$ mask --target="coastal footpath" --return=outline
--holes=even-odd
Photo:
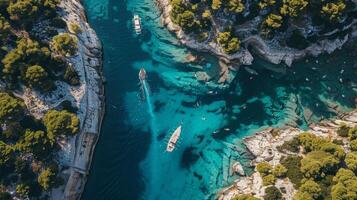
[[[268,171],[264,174],[263,166],[273,169],[273,175],[277,166],[281,167],[281,163],[286,162],[287,158],[294,158],[297,162],[290,160],[290,162],[300,166],[300,159],[302,164],[309,156],[306,152],[307,146],[312,144],[303,144],[299,143],[297,138],[307,138],[307,136],[317,136],[319,142],[315,143],[315,147],[310,147],[309,152],[318,145],[326,145],[327,148],[321,148],[323,151],[336,153],[338,148],[342,148],[344,152],[338,152],[342,158],[346,153],[345,163],[348,169],[354,169],[349,162],[354,163],[355,161],[354,155],[355,147],[354,145],[355,141],[351,138],[354,133],[357,126],[357,109],[351,112],[344,114],[333,120],[324,120],[317,124],[311,124],[308,130],[303,131],[297,128],[291,128],[289,127],[281,129],[268,128],[244,139],[243,142],[247,149],[255,158],[251,161],[251,166],[255,168],[254,172],[249,176],[242,176],[234,182],[231,186],[224,189],[218,194],[217,199],[221,200],[242,199],[249,197],[253,199],[266,199],[266,191],[273,186],[281,192],[280,198],[284,198],[288,200],[293,199],[304,199],[301,194],[304,187],[299,185],[301,183],[295,179],[301,180],[306,183],[306,180],[322,180],[326,177],[332,178],[332,174],[328,174],[318,178],[304,174],[305,180],[297,167],[294,172],[293,165],[281,171],[288,174],[269,180],[265,177],[272,177]],[[311,199],[316,199],[323,189],[319,189],[315,191],[317,197]],[[303,170],[313,169],[313,164],[307,168],[300,168]],[[348,132],[348,129],[352,130],[348,136],[342,132]],[[326,189],[326,193],[332,194],[330,190]],[[303,145],[305,149],[297,146]],[[314,163],[310,159],[309,163]],[[296,193],[300,193],[295,198]],[[342,167],[339,171],[344,170]],[[296,147],[296,151],[292,150]],[[321,183],[317,181],[321,187]],[[317,159],[324,159],[322,158],[314,158]],[[350,180],[354,180],[352,177]],[[325,155],[330,156],[330,154]]]

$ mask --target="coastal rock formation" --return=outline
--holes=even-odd
[[[238,63],[244,65],[252,65],[254,58],[252,54],[257,55],[269,62],[276,64],[284,63],[290,67],[294,61],[299,60],[307,56],[313,56],[315,57],[323,53],[327,53],[329,54],[342,47],[346,42],[357,36],[356,26],[357,20],[354,19],[352,22],[344,26],[342,30],[336,29],[322,35],[325,39],[319,40],[302,49],[301,50],[280,45],[277,41],[270,41],[264,40],[259,34],[249,34],[256,32],[256,28],[250,25],[262,20],[259,17],[244,24],[241,29],[237,31],[243,35],[249,35],[241,41],[243,48],[236,53],[230,54],[225,53],[219,45],[211,40],[213,38],[218,36],[214,33],[210,33],[207,40],[200,42],[194,39],[191,35],[185,34],[181,27],[175,24],[171,19],[170,14],[172,7],[170,4],[169,0],[156,0],[161,13],[161,20],[163,25],[170,31],[175,33],[180,42],[189,48],[202,52],[207,52],[217,56],[218,58],[227,60],[233,63]],[[352,30],[350,32],[342,37],[338,37],[334,39],[328,39],[327,36],[330,36],[340,31],[345,31],[348,29]],[[212,30],[217,30],[224,29],[218,24],[214,23],[215,27]],[[296,24],[293,26],[298,29],[303,29]],[[312,32],[315,30],[304,30],[301,32]],[[293,30],[288,29],[287,32],[293,32]],[[304,16],[304,18],[309,18],[308,16]]]
[[[67,155],[68,162],[61,163],[69,169],[62,171],[63,177],[66,181],[66,186],[55,189],[52,193],[52,199],[79,199],[84,188],[90,167],[94,149],[99,136],[101,123],[104,113],[104,89],[102,79],[102,50],[101,43],[93,29],[89,25],[86,18],[83,6],[79,0],[62,0],[60,5],[63,10],[62,16],[67,24],[74,23],[79,25],[82,31],[77,34],[78,40],[78,54],[68,59],[68,63],[72,63],[80,78],[80,86],[74,87],[65,86],[65,95],[61,98],[57,99],[56,97],[52,98],[56,102],[52,102],[45,98],[38,98],[39,102],[42,102],[46,109],[54,107],[64,99],[69,100],[79,108],[78,113],[81,122],[80,133],[73,138],[68,143],[70,150],[62,149],[63,154]]]
[[[305,131],[295,128],[275,129],[269,128],[244,139],[244,143],[250,153],[255,157],[250,164],[255,167],[258,163],[267,162],[272,166],[278,165],[282,157],[288,155],[300,155],[301,152],[296,153],[290,152],[282,152],[278,150],[278,147]],[[349,150],[348,139],[342,137],[337,134],[337,130],[343,123],[350,127],[353,127],[357,125],[357,109],[340,117],[340,119],[322,121],[319,123],[310,125],[310,129],[308,132],[323,138],[328,138],[331,140],[338,140],[343,142],[343,147],[347,153]],[[253,174],[246,177],[242,177],[235,181],[235,183],[229,187],[222,190],[218,195],[218,200],[231,200],[234,196],[244,194],[251,194],[258,198],[262,199],[265,194],[265,188],[268,186],[263,186],[263,182],[260,174],[256,169]],[[297,192],[289,178],[279,178],[275,183],[276,188],[284,188],[283,197],[288,200],[293,199],[293,195]]]

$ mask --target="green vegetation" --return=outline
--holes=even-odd
[[[348,137],[348,133],[350,128],[345,124],[343,124],[338,128],[337,133],[338,135],[342,137]]]
[[[318,199],[321,195],[321,189],[319,185],[315,182],[312,180],[308,180],[302,184],[299,189],[297,193],[295,194],[294,199],[295,200],[303,200],[314,199]]]
[[[275,177],[282,178],[286,176],[287,170],[283,165],[279,164],[275,166],[272,172]]]
[[[275,184],[276,178],[274,175],[270,174],[262,177],[263,181],[263,184],[264,186],[273,185]]]
[[[262,163],[258,163],[256,167],[257,171],[263,175],[264,176],[270,174],[272,170],[272,166],[267,162],[260,162]]]
[[[346,8],[346,4],[341,0],[337,2],[333,2],[327,3],[322,7],[321,13],[327,17],[330,21],[334,21],[338,20],[345,9]]]
[[[38,65],[33,65],[26,70],[25,78],[27,82],[30,87],[40,89],[44,91],[49,91],[53,88],[53,84],[50,79],[48,74],[43,67],[42,67]]]
[[[237,37],[232,36],[231,32],[221,32],[219,33],[218,34],[217,41],[221,46],[226,53],[230,54],[234,53],[238,51],[240,47],[240,42]]]
[[[69,108],[64,106],[68,111],[51,110],[41,119],[35,119],[27,109],[25,103],[14,95],[12,91],[17,90],[16,96],[22,92],[25,88],[37,91],[41,94],[48,95],[56,88],[55,81],[65,81],[72,85],[79,85],[79,77],[74,68],[67,64],[66,56],[75,54],[77,50],[77,41],[76,37],[67,33],[58,34],[57,28],[61,28],[60,32],[65,32],[68,27],[73,34],[79,34],[81,30],[78,24],[71,24],[67,27],[67,24],[58,13],[60,0],[0,0],[0,61],[1,74],[0,78],[5,88],[0,93],[0,119],[1,123],[0,134],[0,200],[13,199],[14,195],[21,199],[46,199],[42,191],[49,191],[63,183],[57,174],[61,168],[58,164],[56,154],[59,148],[58,139],[65,139],[79,132],[79,118],[69,111],[76,112],[75,108]],[[46,26],[47,31],[38,31],[41,26]],[[16,194],[7,193],[15,189]]]
[[[77,50],[77,38],[74,37],[67,33],[66,33],[55,36],[53,39],[52,44],[52,46],[53,50],[64,56],[68,56],[67,55],[71,56],[75,54]]]
[[[282,152],[287,151],[294,153],[295,153],[299,152],[300,142],[298,137],[295,137],[291,140],[285,141],[282,145],[278,147],[278,150]]]
[[[182,29],[189,37],[207,45],[211,42],[219,43],[223,48],[225,53],[229,54],[234,53],[240,50],[240,41],[244,41],[252,35],[259,33],[264,39],[269,40],[275,38],[281,46],[287,46],[298,49],[303,49],[318,40],[328,38],[321,35],[327,32],[337,29],[341,30],[328,37],[330,39],[339,37],[339,33],[343,32],[340,28],[351,22],[354,18],[352,13],[357,4],[351,0],[331,0],[327,1],[317,0],[312,1],[304,0],[259,0],[255,1],[249,0],[214,0],[206,1],[170,0],[171,8],[170,17],[173,23],[181,27]],[[202,32],[209,36],[202,39]],[[319,38],[313,38],[312,35],[319,35]],[[352,31],[346,29],[346,33]],[[307,32],[314,32],[308,35]],[[305,42],[299,42],[301,40]]]
[[[274,186],[269,186],[271,187],[267,187],[265,190],[264,200],[283,200],[282,195],[279,189]]]
[[[249,195],[243,194],[245,195],[241,195],[233,197],[232,200],[259,200],[259,198],[257,198],[251,195]]]
[[[302,158],[297,156],[290,156],[286,157],[283,157],[280,161],[281,164],[287,169],[287,173],[286,175],[294,185],[296,187],[294,188],[299,188],[301,184],[301,180],[303,179],[303,175],[301,171],[300,172],[301,162]]]
[[[283,199],[280,190],[274,186],[277,179],[288,177],[297,191],[292,199],[297,200],[312,200],[329,199],[352,200],[357,199],[357,160],[356,127],[350,129],[345,125],[341,125],[336,134],[345,137],[351,138],[350,145],[352,151],[346,154],[341,145],[345,144],[342,142],[334,143],[330,139],[320,137],[311,133],[305,132],[294,138],[290,141],[285,142],[279,149],[279,151],[288,153],[293,152],[298,153],[300,148],[304,150],[303,157],[292,155],[282,157],[279,164],[273,167],[267,162],[261,162],[256,165],[256,170],[261,174],[263,181],[263,186],[268,186],[265,191],[264,199]],[[289,147],[290,143],[294,147]],[[287,149],[292,149],[292,151],[287,151]]]
[[[77,116],[67,111],[61,111],[51,110],[46,113],[46,114],[43,119],[43,122],[46,128],[49,139],[54,140],[57,136],[64,135],[73,135],[77,133],[79,128],[79,120]]]

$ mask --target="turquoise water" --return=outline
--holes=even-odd
[[[106,114],[101,135],[95,153],[92,167],[83,197],[87,200],[134,199],[158,199],[162,200],[212,199],[221,188],[230,184],[237,177],[231,172],[230,167],[234,161],[240,161],[249,172],[249,156],[240,143],[242,138],[268,126],[277,126],[292,125],[306,128],[308,123],[315,122],[323,118],[336,116],[333,108],[346,112],[352,108],[356,92],[356,69],[353,51],[349,50],[341,51],[329,56],[321,56],[318,61],[311,59],[296,64],[290,68],[283,68],[283,73],[275,73],[264,68],[269,67],[277,68],[258,59],[251,67],[259,73],[256,77],[241,69],[232,83],[225,91],[219,94],[205,94],[210,86],[203,85],[190,79],[200,66],[185,63],[185,57],[190,53],[197,54],[181,46],[175,38],[160,25],[159,15],[153,0],[85,0],[89,21],[104,43],[104,70],[106,78]],[[177,149],[172,153],[165,153],[166,144],[170,134],[182,123],[182,134]],[[137,38],[132,30],[131,20],[134,13],[140,15],[143,20],[144,34]],[[142,90],[137,77],[140,67],[147,69],[148,81]],[[199,65],[204,66],[208,63],[217,66],[217,61],[209,55],[201,55],[207,59]],[[145,88],[150,84],[150,92]],[[146,98],[142,98],[144,91]]]

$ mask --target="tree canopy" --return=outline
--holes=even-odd
[[[0,120],[4,122],[4,121],[11,120],[18,120],[24,113],[25,104],[20,100],[16,98],[9,95],[8,93],[0,92]]]
[[[43,118],[43,122],[47,130],[47,132],[49,139],[54,140],[57,136],[62,135],[73,135],[77,133],[79,129],[79,121],[78,117],[74,114],[67,111],[61,111],[51,110],[47,112]]]
[[[75,36],[71,36],[71,35],[67,33],[62,33],[64,34],[60,34],[54,37],[52,41],[52,46],[53,50],[64,56],[69,55],[71,56],[75,54],[76,53],[78,48],[77,43],[77,39]]]

